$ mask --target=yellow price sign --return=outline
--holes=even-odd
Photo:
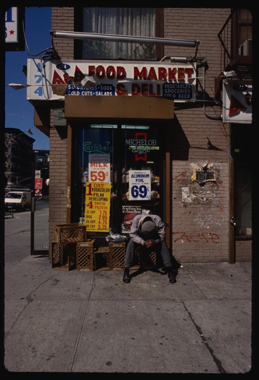
[[[86,185],[85,208],[85,223],[87,231],[108,232],[109,230],[110,208],[110,204],[111,184],[109,183],[91,182],[87,182]]]

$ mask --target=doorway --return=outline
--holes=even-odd
[[[109,182],[111,186],[110,215],[109,225],[113,233],[128,234],[131,227],[132,220],[136,214],[145,212],[157,214],[163,219],[165,215],[165,133],[163,133],[166,129],[164,124],[157,121],[155,123],[131,124],[122,123],[106,124],[77,123],[72,126],[73,144],[72,163],[71,212],[72,222],[77,222],[85,216],[85,204],[86,186],[87,182],[101,181]],[[133,171],[150,175],[150,187],[145,184],[130,189],[130,175]],[[89,165],[93,156],[102,156],[103,170],[96,171],[91,169]],[[93,233],[87,233],[90,238],[100,238],[108,233]]]

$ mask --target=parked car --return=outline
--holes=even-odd
[[[5,196],[5,208],[7,211],[10,210],[15,210],[19,211],[29,209],[31,208],[31,192],[19,191],[9,191]]]

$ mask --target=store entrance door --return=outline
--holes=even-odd
[[[138,213],[149,212],[157,214],[164,218],[165,208],[164,202],[165,162],[164,152],[165,136],[161,123],[137,125],[133,124],[90,124],[73,128],[74,144],[74,162],[72,167],[78,170],[71,170],[75,185],[72,189],[72,218],[75,223],[85,216],[85,199],[87,182],[109,182],[111,186],[110,213],[109,226],[113,233],[128,234],[130,230],[133,217]],[[103,164],[103,170],[97,170],[88,164],[93,161],[93,157],[100,157]],[[100,235],[102,231],[96,231],[96,235],[93,231],[87,235],[95,238]]]

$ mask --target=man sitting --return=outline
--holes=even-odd
[[[133,261],[136,248],[140,247],[144,250],[150,251],[150,250],[158,252],[161,254],[163,262],[165,269],[168,274],[169,282],[174,283],[176,282],[176,278],[177,270],[173,266],[169,250],[166,243],[165,238],[165,226],[162,220],[158,215],[148,214],[138,214],[133,220],[133,221],[130,233],[131,240],[129,242],[127,246],[125,258],[123,281],[126,283],[130,283],[129,269]]]

